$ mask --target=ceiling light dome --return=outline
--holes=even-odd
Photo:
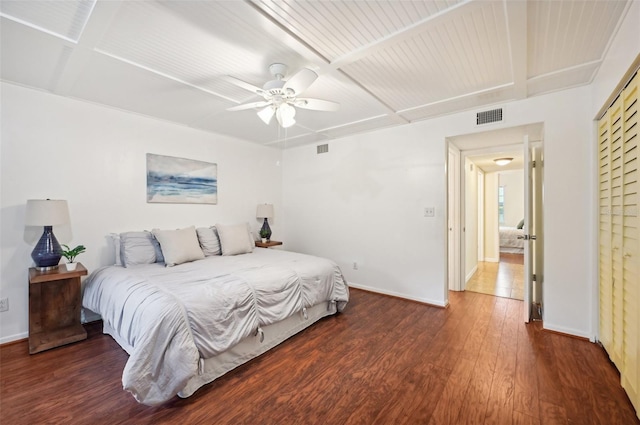
[[[494,162],[499,166],[503,166],[508,164],[514,159],[510,157],[505,157],[503,158],[498,158],[494,159]]]

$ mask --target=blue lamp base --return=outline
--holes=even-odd
[[[268,220],[265,216],[264,220],[260,233],[261,235],[263,231],[266,231],[266,239],[269,240],[272,234],[270,227],[268,223]]]
[[[55,236],[52,230],[52,226],[44,226],[44,232],[31,254],[31,256],[35,263],[37,269],[41,271],[56,269],[61,258],[62,249]]]

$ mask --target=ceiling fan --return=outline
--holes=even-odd
[[[336,111],[340,108],[338,103],[319,99],[297,97],[318,78],[318,74],[307,68],[302,69],[285,81],[284,77],[288,67],[280,62],[269,65],[269,70],[273,76],[273,80],[266,82],[262,88],[253,85],[233,77],[227,77],[230,82],[240,87],[250,91],[264,98],[264,100],[240,105],[226,109],[230,111],[235,111],[258,108],[262,108],[256,114],[268,125],[275,115],[280,126],[286,128],[295,124],[296,107],[312,110],[323,111]]]

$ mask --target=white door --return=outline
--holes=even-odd
[[[544,166],[542,141],[535,143],[531,143],[532,151],[532,158],[534,162],[533,173],[533,183],[532,187],[533,191],[532,197],[533,205],[533,234],[536,238],[532,241],[533,249],[533,263],[532,272],[535,277],[532,291],[533,295],[532,302],[534,307],[533,314],[534,319],[542,319],[542,310],[544,271],[543,240],[544,235],[543,218],[543,176]]]
[[[524,321],[528,323],[533,318],[541,320],[543,264],[543,245],[542,241],[543,227],[542,217],[543,205],[543,175],[542,146],[541,142],[533,143],[525,135],[524,140],[524,192],[525,212],[524,237],[525,241],[524,246]]]
[[[525,324],[531,320],[531,308],[533,297],[533,283],[532,279],[533,275],[532,267],[533,263],[533,253],[531,236],[533,229],[533,173],[531,149],[528,136],[524,136],[524,217],[524,296],[523,311]]]

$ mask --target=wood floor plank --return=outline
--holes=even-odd
[[[537,378],[531,371],[535,370],[536,362],[536,353],[532,335],[535,331],[535,327],[522,325],[518,327],[515,380],[514,403],[514,411],[539,419],[539,398]]]
[[[540,425],[540,421],[538,418],[527,415],[518,411],[514,411],[513,414],[513,418],[512,423],[515,425]]]
[[[549,425],[566,425],[569,423],[567,418],[566,411],[564,407],[550,402],[544,401],[540,401],[540,419],[542,424]]]
[[[515,376],[517,349],[517,338],[518,330],[521,320],[520,312],[522,304],[511,300],[506,307],[496,360],[495,371],[487,404],[487,408],[484,423],[486,424],[505,425],[511,424],[513,420],[513,402],[515,387]]]
[[[101,334],[98,324],[87,324],[88,340],[29,356],[27,341],[0,347],[0,423],[15,425],[48,423],[63,424],[303,424],[596,424],[619,425],[640,424],[619,382],[618,374],[601,347],[588,342],[543,331],[539,324],[522,324],[522,302],[474,293],[450,293],[451,307],[444,309],[364,291],[351,289],[351,301],[343,313],[328,317],[259,357],[208,384],[186,399],[174,398],[159,407],[140,406],[122,387],[121,374],[128,357],[110,336]]]
[[[558,368],[558,363],[556,359],[556,354],[551,339],[553,337],[552,333],[542,331],[538,329],[535,335],[535,343],[538,347],[536,359],[536,365],[540,402],[556,403],[563,398],[563,393]]]
[[[468,385],[474,370],[475,365],[475,361],[464,359],[460,359],[452,371],[443,390],[439,401],[429,422],[430,425],[451,424],[456,424],[461,409],[468,389]]]

